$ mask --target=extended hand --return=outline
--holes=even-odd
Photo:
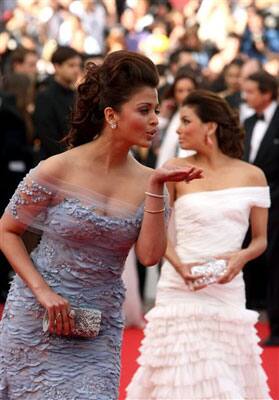
[[[156,169],[153,174],[153,179],[157,181],[157,183],[173,182],[186,181],[187,183],[194,179],[200,179],[204,176],[202,176],[203,170],[199,168],[190,165],[186,167],[177,167],[172,165],[168,165],[166,164],[160,168]]]

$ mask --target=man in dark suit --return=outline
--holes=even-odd
[[[61,143],[61,139],[67,134],[68,130],[70,112],[74,102],[75,92],[75,84],[81,72],[81,57],[77,51],[70,47],[66,46],[60,46],[53,54],[51,59],[55,69],[54,77],[46,88],[38,93],[35,104],[34,120],[35,130],[35,134],[41,139],[42,153],[42,158],[46,158],[59,153],[65,150],[65,146]]]
[[[244,124],[246,133],[245,142],[245,152],[244,156],[245,160],[250,162],[262,169],[266,176],[271,192],[271,207],[269,213],[268,240],[268,246],[266,254],[266,264],[264,267],[267,271],[267,309],[270,325],[270,337],[265,341],[264,345],[279,346],[279,106],[277,101],[278,95],[278,84],[275,78],[263,70],[252,74],[247,78],[244,84],[244,91],[246,99],[248,105],[255,110],[255,114],[245,120]],[[249,279],[248,272],[253,273],[253,261],[244,272],[247,286],[253,284],[253,280]]]

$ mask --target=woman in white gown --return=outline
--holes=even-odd
[[[138,362],[140,366],[127,389],[127,399],[170,400],[259,400],[270,399],[265,373],[262,369],[257,335],[254,326],[257,320],[257,313],[246,309],[242,269],[248,261],[260,255],[266,247],[267,209],[270,205],[269,192],[263,172],[257,168],[240,160],[243,136],[238,125],[238,121],[224,100],[212,93],[204,91],[194,91],[187,97],[181,110],[181,122],[177,131],[181,148],[194,148],[198,153],[188,158],[172,159],[170,165],[183,166],[189,163],[204,169],[204,179],[189,184],[179,183],[169,186],[173,206],[176,238],[175,247],[170,240],[158,287],[156,305],[146,316],[147,324]],[[198,286],[201,277],[194,277],[190,269],[210,257],[221,258],[227,260],[227,270],[214,284]],[[251,220],[252,240],[247,248],[241,249],[242,243]]]

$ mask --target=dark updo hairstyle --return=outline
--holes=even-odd
[[[71,127],[68,135],[65,140],[69,147],[75,147],[89,142],[99,137],[105,124],[104,111],[105,107],[112,107],[116,112],[120,111],[122,105],[130,99],[140,88],[147,87],[156,88],[159,82],[158,74],[155,66],[150,59],[140,54],[122,50],[113,52],[106,56],[102,65],[98,66],[93,63],[88,64],[83,82],[78,86],[76,102],[71,117]]]
[[[212,92],[204,90],[195,90],[188,95],[184,101],[182,106],[187,106],[194,109],[195,112],[199,118],[203,123],[210,122],[215,122],[218,126],[216,132],[216,134],[218,145],[222,152],[227,155],[234,158],[242,158],[243,152],[244,131],[240,126],[238,115],[230,107],[227,102],[218,95]]]

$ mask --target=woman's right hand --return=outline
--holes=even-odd
[[[49,333],[61,336],[66,336],[70,335],[74,328],[74,320],[70,313],[71,312],[71,308],[68,300],[56,293],[50,288],[46,288],[42,289],[35,289],[34,293],[39,303],[46,309],[48,313],[49,323]]]
[[[182,263],[178,265],[175,266],[176,271],[180,274],[184,281],[191,291],[194,291],[202,289],[206,287],[208,285],[202,285],[195,283],[198,280],[204,277],[205,276],[201,274],[199,275],[192,275],[191,270],[192,267],[200,264],[196,263],[192,262],[194,263]]]

